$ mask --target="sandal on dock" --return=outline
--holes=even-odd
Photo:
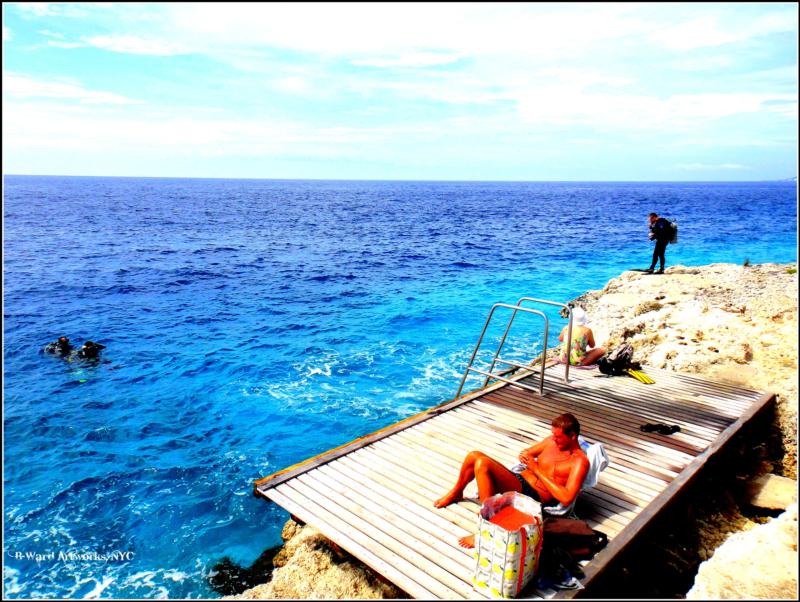
[[[644,432],[655,432],[659,434],[666,435],[671,435],[681,430],[678,425],[669,425],[662,423],[647,423],[640,426],[640,430]]]

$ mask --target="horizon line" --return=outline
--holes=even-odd
[[[784,178],[741,180],[587,180],[557,180],[537,179],[527,180],[523,179],[515,180],[469,179],[462,180],[456,179],[414,179],[410,178],[398,179],[370,178],[297,178],[263,177],[220,177],[198,176],[153,176],[131,175],[94,175],[72,174],[18,174],[4,173],[2,177],[38,177],[51,178],[55,177],[70,178],[123,178],[148,179],[233,180],[289,181],[347,182],[439,182],[502,183],[755,183],[774,182],[797,183],[797,175]]]

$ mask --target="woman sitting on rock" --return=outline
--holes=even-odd
[[[585,366],[592,365],[606,353],[604,347],[596,347],[593,333],[591,329],[586,326],[587,318],[586,312],[582,309],[578,307],[572,308],[573,324],[571,343],[568,348],[570,365],[581,366]],[[568,326],[565,326],[559,336],[559,341],[564,341],[567,335]],[[560,359],[562,363],[566,363],[567,359],[567,350],[565,344],[565,348],[562,352]]]

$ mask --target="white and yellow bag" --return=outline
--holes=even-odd
[[[476,562],[473,580],[473,588],[494,598],[511,598],[517,596],[536,573],[543,537],[543,523],[541,505],[533,499],[515,491],[493,496],[485,501],[480,511],[478,529],[475,538],[475,555]],[[515,531],[509,531],[501,526],[490,522],[491,518],[505,507],[509,505],[533,517],[532,522],[523,526]]]

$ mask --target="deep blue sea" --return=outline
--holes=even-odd
[[[797,188],[795,183],[504,183],[230,180],[5,176],[4,181],[4,585],[6,597],[111,598],[218,597],[207,581],[213,566],[225,556],[247,567],[267,548],[279,544],[286,511],[251,494],[253,480],[451,399],[492,304],[531,296],[565,302],[630,268],[647,268],[653,248],[647,237],[647,214],[653,210],[680,223],[679,243],[667,249],[667,264],[794,262],[797,258]],[[79,345],[88,339],[107,345],[99,365],[70,362],[39,352],[45,344],[63,334]],[[516,320],[505,358],[530,359],[542,348],[541,320],[527,315]],[[551,337],[564,324],[552,314]],[[487,341],[497,341],[501,327],[490,329]]]

